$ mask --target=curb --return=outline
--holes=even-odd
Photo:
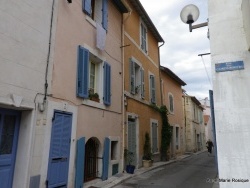
[[[190,157],[192,155],[185,155],[181,156],[176,159],[165,162],[159,162],[155,163],[156,165],[146,169],[144,168],[137,169],[134,174],[124,174],[124,177],[120,178],[118,178],[105,185],[100,187],[107,188],[111,188],[129,179],[140,175],[151,171],[156,169],[160,167],[163,167],[172,163],[174,163],[183,159]],[[105,180],[108,181],[110,180]]]

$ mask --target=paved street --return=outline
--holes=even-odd
[[[117,188],[129,188],[133,187],[142,188],[146,187],[155,188],[212,188],[214,184],[206,182],[208,181],[212,182],[212,180],[216,178],[217,173],[217,169],[216,169],[214,156],[208,156],[207,151],[198,155],[192,155],[192,156],[168,165],[161,167],[155,169],[146,173],[140,175],[126,181],[119,185],[115,186]]]

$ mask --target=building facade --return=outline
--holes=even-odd
[[[214,143],[215,143],[214,134],[215,131],[212,125],[212,119],[211,115],[210,100],[209,102],[208,98],[204,98],[206,99],[200,100],[200,102],[204,110],[203,111],[204,122],[205,128],[205,133],[206,141],[210,140]]]
[[[184,113],[185,134],[186,138],[185,137],[186,143],[186,152],[195,152],[204,150],[206,147],[205,142],[206,144],[205,135],[205,130],[203,116],[203,109],[200,102],[194,97],[193,96],[183,95]]]
[[[250,76],[250,55],[249,51],[250,47],[250,26],[249,22],[250,10],[250,0],[231,1],[229,5],[226,0],[219,1],[215,2],[210,0],[208,3],[209,12],[208,10],[211,53],[212,72],[215,120],[216,132],[219,178],[229,179],[231,181],[226,183],[221,182],[219,187],[225,188],[250,187],[249,179],[250,175],[250,164],[249,159],[250,153],[249,144],[250,138],[249,134],[250,130],[249,124],[250,118],[249,114],[250,106],[249,92]],[[243,179],[239,181],[248,181],[244,183],[239,183],[236,179]],[[236,181],[232,181],[234,177]]]
[[[163,105],[167,105],[166,106],[168,110],[168,119],[172,129],[172,140],[170,146],[170,157],[173,158],[184,153],[185,151],[185,135],[184,116],[183,112],[182,95],[182,86],[186,86],[186,83],[182,80],[174,73],[169,69],[167,67],[161,66],[160,68],[161,72],[162,92]]]
[[[72,123],[72,131],[74,134],[71,138],[73,144],[70,152],[72,161],[76,161],[76,163],[69,164],[69,177],[72,173],[72,179],[68,178],[68,184],[70,188],[75,183],[77,187],[81,187],[82,182],[86,183],[97,178],[104,180],[118,173],[122,172],[123,158],[121,149],[123,145],[123,110],[122,106],[123,92],[123,69],[122,52],[121,48],[122,44],[122,23],[123,13],[128,11],[121,1],[102,0],[86,1],[74,1],[70,4],[66,4],[62,1],[58,2],[55,47],[55,54],[52,74],[53,78],[51,94],[49,98],[51,105],[49,109],[55,113],[58,111],[64,115],[70,113],[72,117],[76,119],[75,124]],[[50,170],[49,168],[42,173]]]
[[[150,139],[153,156],[155,161],[160,160],[160,146],[161,124],[161,115],[150,106],[153,105],[161,106],[162,102],[161,99],[159,70],[160,66],[159,51],[159,42],[164,42],[162,38],[158,32],[141,4],[139,0],[128,0],[128,4],[130,12],[124,15],[124,44],[123,48],[124,52],[124,78],[125,114],[124,118],[125,126],[124,132],[125,148],[134,153],[133,163],[137,168],[142,165],[143,149],[145,138],[145,133],[148,132],[150,136]]]
[[[38,161],[41,161],[44,147],[34,147],[39,142],[44,142],[43,135],[50,120],[45,116],[38,118],[41,111],[43,111],[43,105],[46,83],[51,81],[51,71],[49,61],[53,58],[53,53],[50,53],[50,60],[48,58],[51,15],[52,0],[46,1],[36,1],[23,2],[15,1],[1,1],[0,6],[1,23],[0,26],[0,65],[1,72],[0,77],[0,177],[1,187],[8,188],[14,187],[27,188],[35,182],[40,180],[41,176],[35,173],[36,169],[42,168]],[[50,91],[50,87],[46,88]]]

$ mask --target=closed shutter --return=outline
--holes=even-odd
[[[75,188],[83,188],[84,174],[84,169],[85,153],[85,138],[84,137],[80,138],[77,142],[77,146],[76,163],[76,167],[75,184]]]
[[[145,96],[144,85],[144,71],[145,70],[141,69],[141,97],[143,100]]]
[[[78,48],[78,61],[77,74],[78,72],[77,81],[77,96],[85,98],[88,98],[88,85],[89,73],[88,75],[89,67],[89,51],[86,49],[80,46]]]
[[[132,162],[131,165],[135,165],[136,167],[137,161],[136,145],[137,141],[136,140],[136,122],[133,120],[129,120],[128,123],[128,148],[129,152],[131,152],[134,154],[130,157],[132,158]]]
[[[131,94],[135,94],[135,62],[130,59],[130,86]]]
[[[91,0],[82,0],[82,8],[83,12],[87,13],[85,14],[91,15],[91,9],[92,11],[91,4]]]
[[[158,127],[157,123],[152,123],[152,152],[154,153],[158,152],[158,145],[157,142],[158,144],[157,131],[157,127]]]
[[[104,62],[104,94],[103,101],[105,105],[110,105],[111,103],[111,66],[106,62]]]
[[[155,88],[155,77],[152,75],[150,75],[150,83],[151,97],[151,103],[155,104],[156,102],[156,96],[155,91],[156,93]]]
[[[103,181],[108,179],[109,163],[109,156],[110,144],[110,140],[109,138],[105,138],[104,145],[103,161],[103,166],[102,179]]]
[[[103,28],[107,31],[108,27],[108,0],[102,0],[102,24]]]

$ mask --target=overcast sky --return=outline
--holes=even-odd
[[[206,22],[208,17],[207,11],[207,0],[154,0],[156,1],[148,0],[140,0],[145,9],[159,32],[163,38],[165,42],[164,46],[161,47],[161,65],[168,67],[187,84],[184,88],[188,94],[194,96],[198,99],[203,99],[209,96],[208,92],[212,89],[211,66],[210,59],[210,55],[204,56],[202,58],[197,54],[210,53],[209,41],[207,37],[207,27],[196,29],[190,33],[188,25],[183,23],[180,18],[180,13],[183,7],[189,4],[194,4],[199,8],[200,12],[199,19],[193,25]]]

